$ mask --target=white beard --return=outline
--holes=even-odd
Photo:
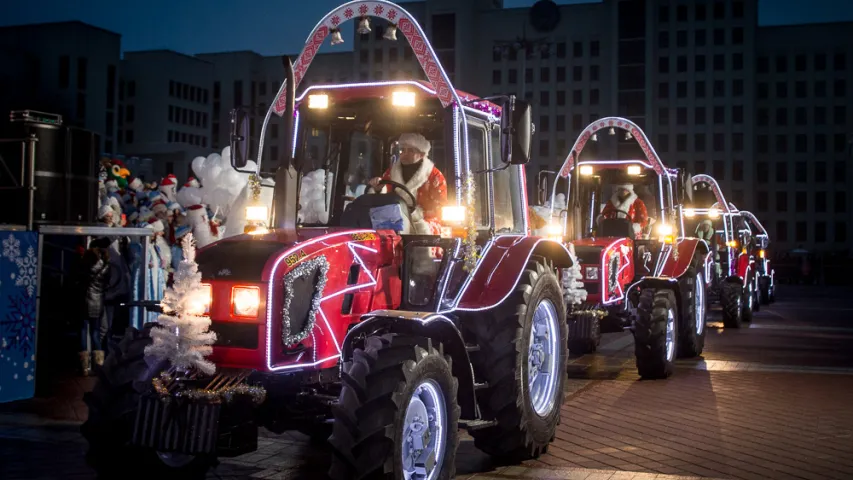
[[[172,258],[171,253],[171,249],[168,243],[163,236],[157,236],[155,242],[156,246],[159,248],[159,252],[160,258],[167,267],[168,269],[171,265]]]
[[[413,176],[406,182],[403,181],[402,172],[402,167],[400,162],[395,163],[391,168],[390,176],[391,180],[402,184],[417,198],[419,188],[425,184],[432,172],[434,165],[428,158],[424,157],[420,166]],[[416,206],[415,210],[411,215],[413,233],[418,234],[433,234],[428,224],[423,218],[423,211],[420,206]],[[412,200],[405,193],[401,192],[399,194],[409,206]]]
[[[613,194],[610,201],[617,211],[621,211],[617,213],[617,218],[627,218],[626,214],[622,212],[628,212],[630,208],[634,202],[638,197],[635,192],[631,192],[629,196],[624,200],[620,201],[618,194],[616,193]]]

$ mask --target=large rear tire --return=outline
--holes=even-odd
[[[140,396],[150,388],[152,378],[159,370],[149,368],[144,357],[144,348],[152,342],[150,335],[151,324],[147,324],[141,331],[128,326],[122,339],[111,346],[111,350],[98,374],[98,379],[92,391],[84,394],[84,401],[88,408],[88,417],[81,427],[81,431],[89,446],[85,461],[97,472],[99,478],[137,478],[141,479],[164,478],[201,479],[216,461],[215,457],[160,453],[149,449],[137,448],[129,446]]]
[[[466,319],[465,327],[475,338],[480,350],[471,354],[476,378],[487,381],[488,387],[478,391],[477,399],[484,419],[495,419],[498,425],[469,431],[477,448],[508,463],[538,457],[553,439],[560,420],[560,409],[564,396],[563,386],[566,376],[567,348],[567,332],[565,306],[559,283],[553,269],[543,262],[533,260],[528,264],[511,295],[499,306],[488,314]]]
[[[344,365],[342,373],[342,388],[338,403],[332,408],[335,421],[329,443],[333,452],[329,475],[334,479],[390,479],[407,478],[444,480],[455,476],[455,458],[458,441],[458,420],[460,411],[457,401],[457,381],[452,375],[452,359],[442,353],[442,347],[425,338],[387,334],[366,338],[363,348],[355,348],[352,360]]]
[[[636,362],[639,375],[646,379],[661,379],[669,377],[673,372],[678,343],[678,311],[675,294],[672,290],[646,288],[641,291],[639,300],[638,317],[634,327],[635,349]]]
[[[756,302],[755,287],[755,283],[750,276],[742,289],[744,297],[742,305],[743,305],[743,322],[750,323],[753,318],[754,306]]]
[[[683,307],[679,329],[678,357],[683,358],[690,358],[700,356],[704,348],[706,326],[707,302],[704,273],[698,258],[682,278],[682,302]]]
[[[770,304],[770,285],[769,278],[765,277],[761,277],[759,280],[759,299],[761,304],[766,306]]]
[[[743,286],[738,282],[733,282],[723,281],[721,285],[720,295],[723,322],[725,328],[741,328],[743,320]]]

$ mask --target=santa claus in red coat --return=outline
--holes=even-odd
[[[430,143],[423,135],[412,133],[407,133],[400,136],[399,142],[401,150],[399,161],[394,164],[382,175],[381,180],[390,180],[403,184],[417,198],[417,206],[411,216],[413,234],[437,235],[441,233],[440,215],[442,206],[446,204],[447,196],[447,187],[445,178],[441,172],[428,157],[430,150]],[[375,177],[368,183],[376,189],[381,178]],[[412,199],[403,192],[398,193],[409,205]]]
[[[602,211],[601,217],[606,219],[619,218],[627,218],[632,224],[632,228],[636,238],[641,238],[643,230],[648,225],[649,221],[647,210],[643,201],[639,199],[635,192],[632,184],[614,185],[615,191],[611,198]]]

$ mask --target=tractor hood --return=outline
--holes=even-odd
[[[331,233],[336,229],[320,228],[305,228],[300,230],[295,237],[279,231],[273,230],[263,235],[254,235],[242,234],[224,239],[199,250],[196,258],[203,280],[220,280],[246,282],[263,282],[263,274],[268,263],[278,258],[279,254],[299,244],[321,235]]]

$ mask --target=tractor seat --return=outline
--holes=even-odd
[[[412,231],[410,214],[405,200],[394,193],[362,194],[346,206],[340,219],[339,225],[343,227],[371,229],[390,229],[395,231],[399,234],[407,234]]]
[[[601,219],[599,226],[599,236],[605,237],[633,238],[634,234],[631,222],[625,218],[610,218],[608,219]]]

